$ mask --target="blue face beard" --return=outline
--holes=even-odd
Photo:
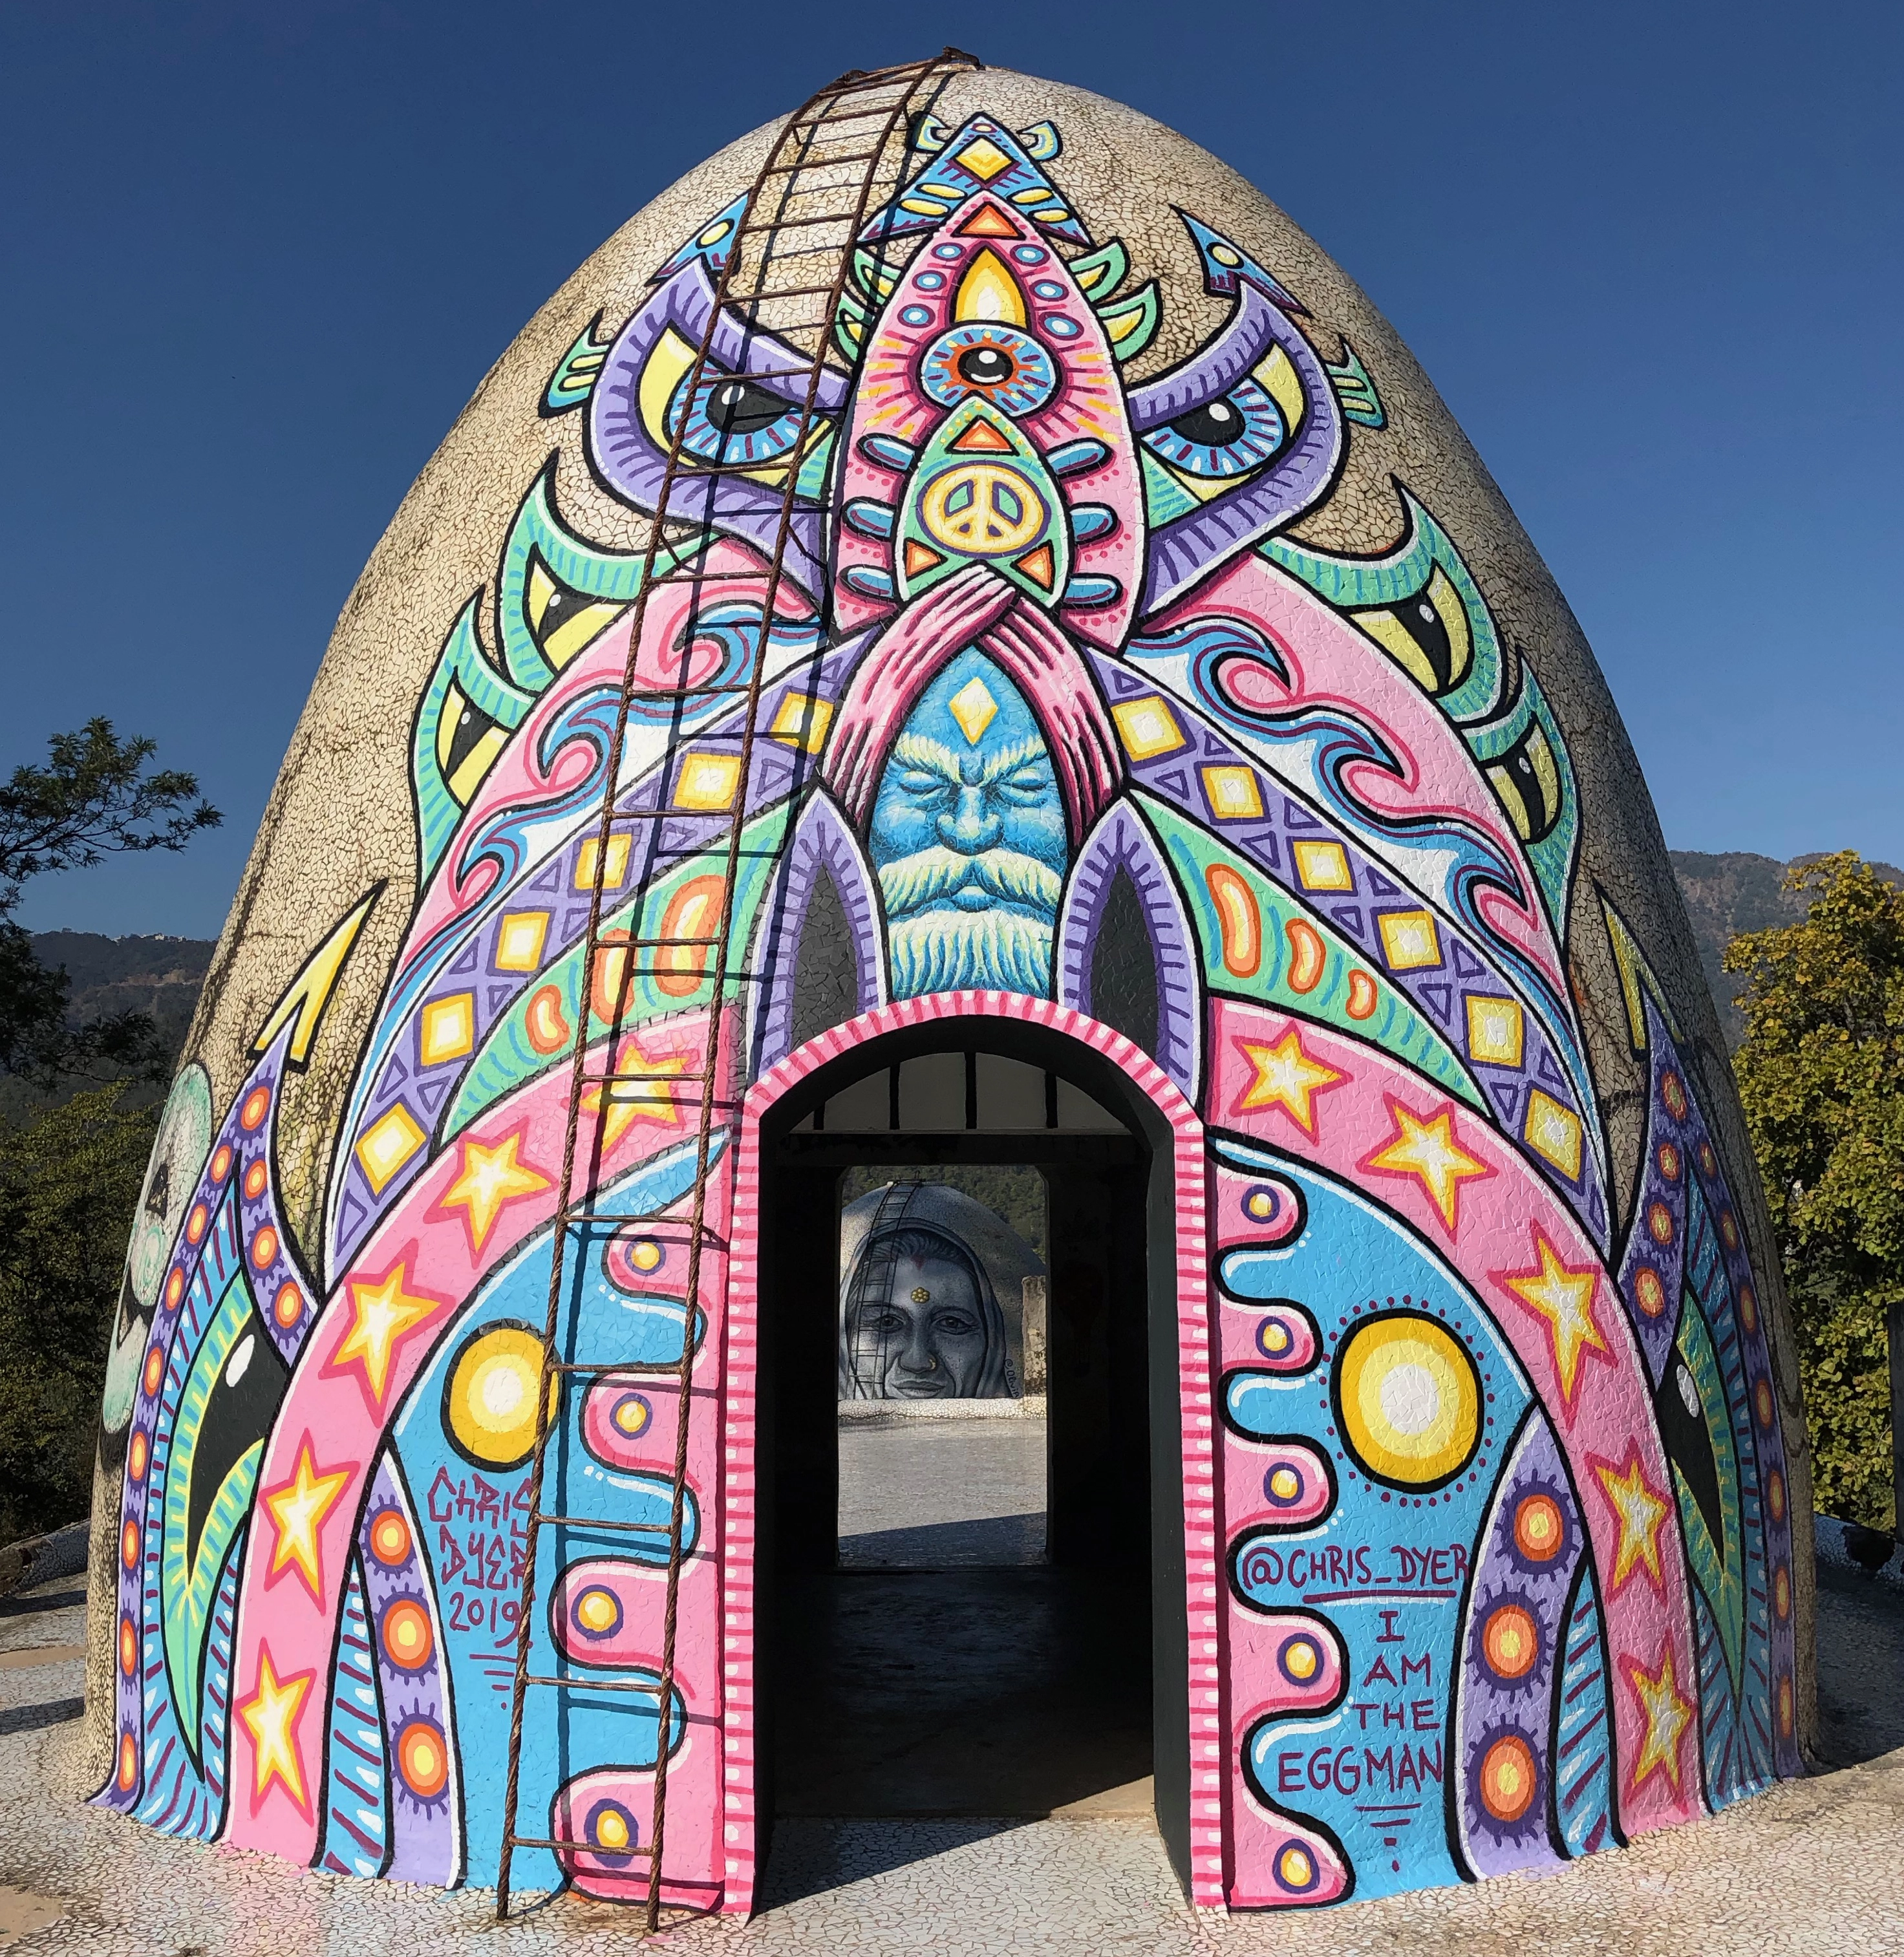
[[[934,991],[994,989],[1045,995],[1048,992],[1054,925],[1062,881],[1047,865],[1034,858],[1000,849],[971,857],[935,846],[881,867],[878,873],[888,909],[893,997],[906,999]]]

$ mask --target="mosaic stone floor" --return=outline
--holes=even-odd
[[[1823,1737],[1833,1768],[1699,1826],[1665,1832],[1539,1881],[1510,1878],[1304,1917],[1199,1917],[1184,1906],[1151,1823],[1130,1817],[1062,1817],[1037,1821],[788,1819],[777,1831],[764,1913],[750,1925],[704,1922],[666,1933],[659,1947],[693,1957],[842,1957],[843,1953],[1033,1953],[1033,1957],[1747,1957],[1770,1952],[1857,1957],[1904,1949],[1904,1598],[1861,1577],[1820,1571],[1820,1671]],[[84,1805],[76,1753],[84,1617],[76,1582],[61,1579],[0,1604],[0,1946],[11,1957],[599,1957],[640,1946],[626,1913],[565,1898],[499,1928],[489,1896],[322,1876],[255,1855],[164,1840]]]

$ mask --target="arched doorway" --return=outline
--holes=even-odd
[[[1219,1577],[1213,1515],[1202,1130],[1187,1102],[1148,1056],[1099,1021],[1016,994],[938,995],[878,1010],[810,1042],[763,1078],[748,1095],[737,1178],[724,1470],[728,1554],[723,1611],[729,1715],[724,1780],[729,1885],[749,1894],[770,1842],[776,1786],[795,1782],[774,1743],[792,1725],[775,1702],[786,1693],[784,1603],[836,1565],[838,1450],[836,1401],[838,1181],[848,1161],[1034,1160],[1052,1190],[1048,1538],[1058,1618],[1074,1624],[1124,1576],[1125,1608],[1148,1608],[1150,1750],[1157,1822],[1185,1888],[1221,1857],[1217,1801],[1193,1797],[1192,1748],[1214,1738],[1219,1715],[1193,1699],[1192,1654],[1216,1652]],[[997,1127],[986,1083],[1046,1081],[1044,1124]],[[827,1124],[827,1108],[871,1106],[880,1091],[884,1085],[888,1124]],[[1014,1778],[1016,1796],[1062,1785],[1061,1772]],[[969,1777],[950,1797],[979,1797]]]

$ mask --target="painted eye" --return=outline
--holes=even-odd
[[[1405,668],[1427,693],[1437,698],[1453,691],[1464,679],[1473,659],[1473,642],[1468,615],[1460,594],[1438,564],[1423,589],[1393,606],[1355,614],[1356,621]]]
[[[1009,379],[1016,368],[1008,354],[995,346],[977,346],[966,350],[954,364],[960,378],[979,387],[992,387]]]
[[[1143,439],[1155,454],[1175,468],[1193,476],[1220,479],[1241,475],[1270,461],[1286,443],[1288,432],[1283,412],[1267,389],[1257,381],[1246,379],[1224,394],[1212,397],[1146,435]]]
[[[1050,793],[1055,786],[1055,779],[1048,769],[1034,764],[1017,770],[998,785],[1007,798],[1014,801],[1036,801]]]
[[[928,396],[941,406],[953,406],[976,394],[1009,417],[1018,418],[1043,406],[1057,390],[1058,373],[1052,356],[1035,337],[1011,326],[994,320],[957,325],[935,340],[922,358],[919,382]]]
[[[466,806],[507,741],[507,729],[473,704],[454,682],[448,688],[438,717],[435,742],[436,757],[444,786],[459,805]]]
[[[1521,738],[1486,771],[1523,843],[1537,843],[1553,828],[1562,811],[1563,798],[1559,768],[1553,750],[1539,722],[1533,721]]]
[[[539,551],[531,551],[523,591],[524,622],[537,649],[552,668],[558,671],[619,616],[625,605],[592,599],[560,581],[550,571]]]
[[[704,460],[725,463],[770,463],[789,453],[799,434],[802,413],[799,405],[743,376],[708,375],[689,394],[685,381],[669,405],[666,431],[688,454]]]

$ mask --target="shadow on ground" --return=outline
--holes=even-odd
[[[1817,1751],[1820,1759],[1831,1767],[1844,1768],[1868,1762],[1904,1746],[1904,1598],[1896,1589],[1859,1573],[1820,1563],[1817,1567],[1817,1672],[1820,1723]]]

